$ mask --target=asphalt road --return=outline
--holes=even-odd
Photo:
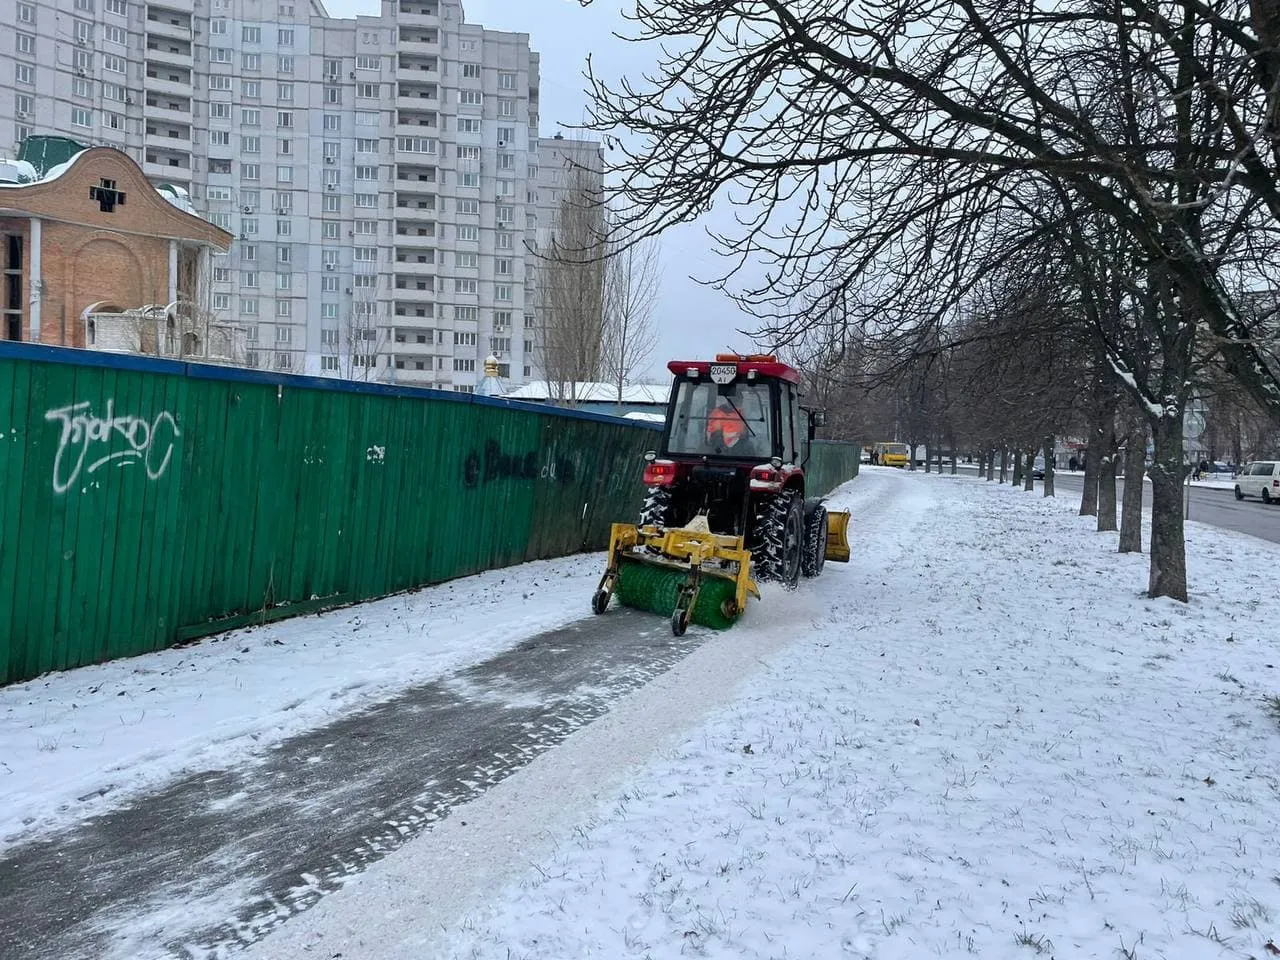
[[[488,661],[287,741],[241,768],[204,770],[168,783],[152,795],[50,836],[41,837],[0,853],[0,958],[6,960],[138,960],[221,957],[237,945],[251,943],[344,882],[609,709],[608,704],[673,666],[709,636],[699,628],[675,639],[664,619],[617,608],[535,637]]]

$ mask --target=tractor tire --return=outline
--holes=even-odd
[[[752,550],[752,562],[756,581],[777,581],[790,589],[796,586],[800,578],[804,545],[804,529],[803,500],[791,492],[758,501],[756,509],[756,544]]]
[[[825,506],[818,505],[810,514],[807,520],[805,532],[802,571],[803,577],[810,578],[820,575],[825,565],[825,553],[829,521]]]
[[[665,527],[672,522],[672,509],[673,497],[671,489],[665,486],[657,486],[648,488],[639,516],[639,526],[650,526]]]

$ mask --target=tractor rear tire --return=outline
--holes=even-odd
[[[662,486],[655,486],[648,488],[640,513],[639,526],[654,526],[664,528],[672,522],[671,515],[672,511],[673,497],[670,487]]]
[[[804,577],[811,578],[820,575],[825,565],[825,553],[829,521],[825,506],[818,506],[811,512],[806,525],[802,571]]]
[[[758,501],[756,509],[756,544],[752,551],[752,560],[757,580],[779,582],[789,589],[797,585],[801,573],[805,536],[802,498],[790,493],[786,493]]]

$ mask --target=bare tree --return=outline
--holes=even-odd
[[[385,329],[378,325],[377,299],[371,294],[356,296],[341,329],[338,361],[340,374],[344,379],[369,381],[377,378],[377,363],[379,354],[386,341]]]
[[[602,372],[602,347],[605,335],[606,261],[608,252],[605,211],[599,174],[577,166],[566,169],[562,188],[557,188],[558,195],[549,241],[538,252],[538,291],[541,315],[537,329],[536,350],[554,400],[576,404],[576,385],[599,380]]]
[[[653,321],[659,288],[659,248],[656,240],[647,240],[633,245],[613,244],[604,266],[603,339],[601,354],[601,367],[616,391],[617,403],[621,404],[624,387],[648,361],[657,342],[657,332]]]

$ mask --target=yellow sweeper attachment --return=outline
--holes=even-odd
[[[614,592],[622,605],[671,617],[672,633],[680,637],[691,622],[718,629],[728,628],[745,609],[748,594],[759,598],[759,591],[750,574],[751,555],[741,536],[718,535],[709,531],[705,516],[697,516],[685,527],[669,529],[613,523],[606,571],[593,598],[593,611],[604,613]]]

